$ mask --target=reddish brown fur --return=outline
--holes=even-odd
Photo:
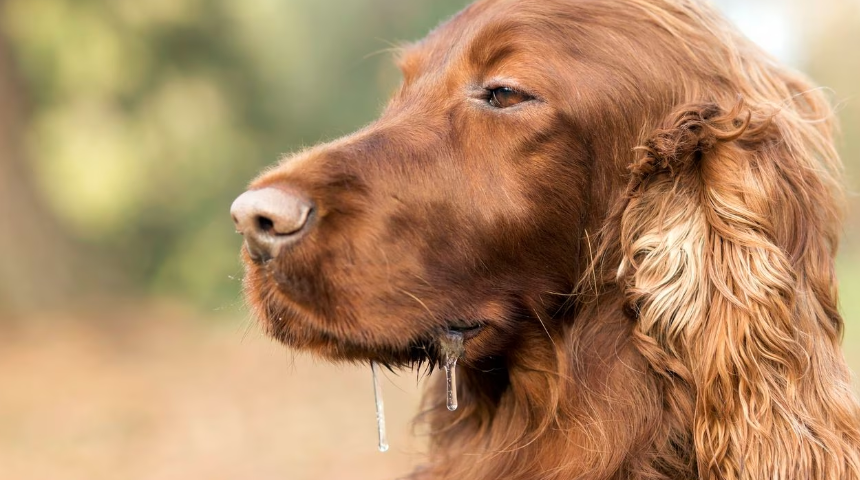
[[[825,99],[804,78],[780,66],[739,35],[708,7],[688,0],[481,0],[402,53],[404,82],[378,121],[348,137],[296,154],[254,180],[252,188],[285,184],[303,190],[318,203],[318,219],[307,237],[262,266],[248,260],[246,287],[249,299],[270,333],[285,343],[337,360],[383,362],[392,365],[435,360],[434,340],[450,327],[479,323],[484,327],[468,341],[460,370],[460,410],[448,413],[440,386],[429,389],[424,416],[432,441],[429,463],[413,475],[429,479],[762,479],[767,478],[860,479],[860,413],[839,348],[842,321],[837,310],[833,263],[839,230],[839,160],[832,148],[832,114]],[[508,109],[494,109],[486,102],[486,89],[510,85],[537,98]]]

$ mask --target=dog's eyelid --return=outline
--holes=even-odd
[[[508,88],[528,95],[534,97],[538,96],[530,89],[513,80],[507,79],[494,79],[483,84],[482,88],[488,91],[503,88]]]

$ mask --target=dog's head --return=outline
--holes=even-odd
[[[631,103],[621,98],[638,83],[632,78],[624,85],[615,78],[624,61],[604,63],[582,47],[595,41],[592,35],[576,34],[574,14],[559,4],[557,13],[540,2],[482,2],[471,7],[418,43],[407,47],[399,54],[404,82],[378,120],[348,137],[295,154],[257,178],[236,208],[246,237],[247,295],[272,334],[288,344],[340,359],[373,359],[396,364],[432,357],[436,338],[450,329],[463,330],[469,344],[468,359],[498,354],[525,328],[542,328],[536,317],[551,323],[583,271],[580,248],[585,227],[605,214],[609,177],[621,178],[624,166],[619,156],[632,150],[637,121],[622,110]],[[621,129],[627,132],[623,140],[607,133]],[[267,202],[280,213],[259,206]]]

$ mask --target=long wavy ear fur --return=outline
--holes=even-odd
[[[627,304],[638,320],[635,334],[658,377],[666,379],[668,397],[686,394],[699,477],[706,479],[860,479],[860,409],[851,390],[850,375],[839,348],[843,322],[838,312],[833,258],[840,228],[837,173],[838,159],[832,150],[828,126],[817,125],[790,109],[761,113],[740,104],[727,109],[716,103],[688,104],[674,111],[640,148],[620,214],[621,263],[617,278],[625,293]],[[670,405],[684,415],[685,401],[673,400]],[[797,99],[798,104],[822,100]]]

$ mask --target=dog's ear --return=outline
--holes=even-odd
[[[838,159],[832,148],[829,119],[803,118],[825,101],[817,96],[763,114],[740,103],[725,108],[717,103],[690,104],[676,110],[639,146],[626,196],[619,207],[621,254],[618,278],[631,312],[637,316],[636,335],[650,346],[642,349],[655,371],[678,391],[688,392],[687,406],[699,475],[705,479],[860,479],[860,410],[851,390],[850,375],[839,348],[843,322],[837,310],[834,256],[840,229]],[[669,400],[682,409],[685,401]]]

